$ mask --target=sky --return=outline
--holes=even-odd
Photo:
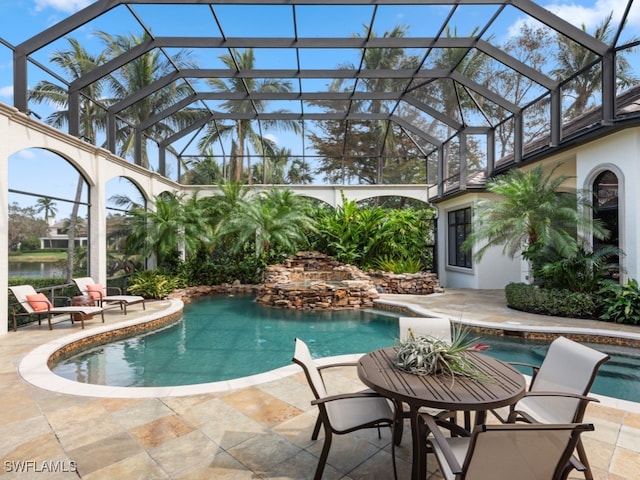
[[[88,0],[0,0],[0,38],[14,45],[18,44],[92,3]],[[626,6],[626,0],[584,0],[550,1],[542,0],[538,3],[578,27],[584,26],[591,32],[610,12],[614,12],[614,19],[619,18]],[[25,152],[19,168],[15,166],[18,162],[10,163],[11,188],[22,189],[25,185],[54,196],[63,196],[62,192],[75,192],[75,175],[61,174],[57,182],[51,182],[49,178],[43,178],[40,186],[31,173],[38,168],[30,152]],[[351,18],[343,20],[337,18],[323,19],[309,14],[306,19],[304,13],[312,10],[299,9],[298,23],[314,35],[330,36],[332,32],[341,35],[355,33],[347,30],[362,25]],[[172,14],[174,6],[162,6],[162,14],[152,17],[154,32],[158,35],[169,35],[173,32],[178,35],[197,35],[211,27],[195,23],[180,22],[178,17]],[[243,17],[235,27],[231,21],[224,24],[231,30],[230,35],[242,35],[243,28],[250,30],[258,25],[270,35],[278,35],[278,31],[284,31],[289,25],[279,24],[282,20],[278,18],[265,22],[258,9],[254,18]],[[0,101],[13,105],[12,68],[12,55],[10,49],[0,43]],[[387,19],[382,15],[376,21],[378,30],[390,29],[408,14],[399,7],[386,7],[385,12],[393,12]],[[625,33],[627,37],[635,36],[640,39],[640,5],[633,7]],[[505,39],[520,29],[522,21],[515,10],[510,24],[495,33]],[[466,35],[474,25],[474,18],[460,18],[457,24],[459,36]],[[337,60],[329,54],[320,59],[321,52],[314,51],[314,68],[322,68],[322,62],[329,62],[333,67]],[[98,42],[87,27],[73,35],[85,35],[80,39],[89,45]],[[96,27],[108,31],[117,22],[113,17],[105,16],[105,20]],[[131,24],[136,32],[126,32],[128,25],[117,24],[118,33],[139,33],[139,26]],[[136,5],[135,9],[145,13],[148,6]],[[51,52],[44,50],[41,54],[44,62]],[[29,75],[30,87],[39,79]],[[420,30],[420,23],[415,21],[411,28]],[[354,8],[352,15],[356,16],[363,9]],[[67,208],[60,208],[60,216],[66,212]],[[220,5],[220,13],[225,16],[225,9]],[[474,11],[481,12],[483,7],[477,6]],[[420,35],[421,31],[414,31],[413,35]],[[257,68],[265,68],[257,63]]]

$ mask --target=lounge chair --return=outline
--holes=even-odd
[[[444,480],[461,480],[465,479],[488,480],[564,480],[574,468],[581,470],[579,463],[570,461],[572,454],[582,432],[595,430],[593,424],[517,424],[481,425],[476,427],[469,437],[445,437],[439,429],[432,417],[423,415],[428,435],[426,441],[432,449],[438,462]]]
[[[600,366],[610,359],[609,355],[563,337],[559,337],[551,343],[540,367],[516,362],[510,364],[530,367],[533,373],[529,390],[522,399],[510,408],[506,419],[503,412],[497,411],[492,412],[502,421],[508,423],[520,422],[554,424],[563,423],[581,423],[589,402],[598,400],[592,397],[587,397]],[[583,445],[579,438],[576,448],[580,462],[585,466],[585,478],[589,480],[593,478]]]
[[[100,314],[104,324],[104,308],[96,306],[73,306],[55,307],[44,293],[39,293],[30,285],[10,286],[9,288],[16,300],[25,313],[19,314],[14,305],[13,312],[13,319],[14,331],[17,331],[17,317],[21,315],[37,315],[38,319],[38,324],[41,325],[41,319],[46,314],[48,322],[49,329],[52,330],[52,320],[54,315],[69,314],[71,323],[74,323],[74,315],[80,318],[82,327],[84,330],[84,320],[88,317],[92,317],[93,315]]]
[[[312,440],[317,440],[320,424],[324,427],[325,437],[322,452],[316,470],[314,480],[321,480],[328,456],[332,440],[332,434],[345,434],[365,428],[378,428],[382,426],[390,426],[393,433],[394,419],[394,413],[391,402],[385,398],[372,391],[368,391],[335,395],[328,395],[321,373],[320,368],[340,366],[346,364],[335,364],[318,368],[313,360],[307,345],[301,340],[296,338],[293,362],[301,366],[315,398],[311,403],[319,407],[319,417],[312,435]],[[394,452],[392,452],[393,460],[394,478],[397,478]]]
[[[143,310],[146,310],[145,301],[144,297],[133,295],[123,295],[121,289],[114,287],[109,287],[105,289],[101,284],[97,283],[90,277],[82,277],[78,278],[74,278],[73,281],[81,293],[90,296],[96,304],[104,308],[104,304],[117,303],[126,316],[127,312],[127,306],[142,302]],[[109,290],[117,292],[116,294],[109,294]]]

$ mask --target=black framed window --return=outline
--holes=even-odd
[[[619,207],[618,202],[618,179],[614,172],[607,170],[598,175],[593,183],[594,205],[595,210],[594,217],[602,221],[604,225],[610,232],[609,238],[603,241],[594,238],[594,246],[598,246],[602,244],[612,245],[618,247],[619,243],[618,214]]]
[[[471,207],[448,212],[448,265],[453,266],[471,268],[472,264],[471,252],[464,251],[462,248],[463,243],[471,233]]]
[[[618,178],[614,172],[607,170],[598,175],[593,183],[593,190],[594,219],[600,220],[610,233],[609,237],[603,240],[593,237],[593,245],[595,250],[606,245],[619,248],[619,185]],[[612,278],[619,278],[619,268],[616,268],[609,272]],[[618,264],[620,260],[617,255],[615,258],[608,259],[612,263]]]

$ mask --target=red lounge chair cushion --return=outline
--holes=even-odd
[[[26,295],[26,299],[34,311],[44,311],[53,306],[45,294],[41,293],[36,294]]]
[[[87,290],[90,297],[95,300],[99,300],[106,295],[104,289],[104,287],[100,284],[91,284],[87,285]]]

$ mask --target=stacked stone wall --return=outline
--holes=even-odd
[[[437,274],[429,272],[423,272],[412,274],[395,274],[388,272],[368,272],[380,293],[397,294],[426,295],[444,292],[438,281]]]
[[[257,301],[264,304],[282,308],[299,309],[339,309],[372,307],[380,293],[414,294],[421,295],[442,291],[435,274],[429,273],[406,274],[398,275],[386,272],[372,272],[368,274],[354,266],[341,263],[333,258],[316,252],[301,252],[280,264],[267,267],[264,282],[257,294]]]
[[[302,252],[285,260],[282,264],[268,266],[265,271],[265,279],[257,295],[257,302],[276,307],[305,310],[328,309],[354,309],[373,306],[374,302],[379,296],[375,285],[369,277],[356,267],[343,264],[332,258],[317,252]]]
[[[443,291],[438,282],[436,274],[425,272],[413,274],[395,274],[375,271],[366,273],[354,266],[341,263],[333,258],[316,252],[301,252],[285,260],[282,264],[268,266],[265,270],[265,281],[259,285],[245,285],[239,283],[192,287],[175,291],[170,297],[182,299],[186,304],[196,297],[215,294],[255,294],[257,302],[274,307],[305,310],[348,309],[369,308],[374,306],[381,293],[393,294],[426,295]]]

